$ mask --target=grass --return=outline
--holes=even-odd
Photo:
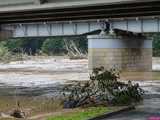
[[[28,117],[43,113],[47,113],[54,112],[61,110],[62,110],[62,106],[61,101],[57,100],[49,99],[45,98],[47,99],[42,99],[38,98],[36,99],[24,97],[19,97],[19,100],[18,98],[21,107],[26,113]],[[17,108],[16,105],[15,101],[13,97],[2,97],[1,95],[0,104],[0,112],[8,113],[8,112],[13,110],[13,109]],[[9,119],[3,119],[5,118],[1,119],[0,117],[0,120],[11,120]]]
[[[106,107],[89,107],[91,108],[81,109],[74,112],[75,113],[64,114],[60,116],[51,117],[46,120],[86,120],[90,118],[95,117],[99,115],[101,115],[108,112],[111,112],[112,110]]]

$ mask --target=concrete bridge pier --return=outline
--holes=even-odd
[[[121,71],[121,79],[126,80],[152,80],[152,40],[144,37],[140,37],[132,36],[128,37],[109,35],[90,35],[92,36],[88,36],[89,58],[89,68],[90,72],[93,68],[104,66],[106,70],[107,69],[116,68]]]

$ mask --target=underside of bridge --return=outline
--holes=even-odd
[[[51,35],[49,36],[57,35],[61,35],[67,33],[76,35],[84,33],[84,31],[89,32],[93,32],[93,29],[97,23],[89,23],[89,21],[106,21],[113,27],[117,26],[119,28],[127,34],[116,35],[108,34],[88,36],[89,46],[89,69],[92,70],[93,68],[103,66],[107,69],[113,68],[117,68],[122,71],[122,74],[126,80],[127,79],[133,80],[134,79],[151,79],[152,63],[152,40],[145,37],[134,35],[136,34],[129,34],[129,30],[140,33],[147,32],[160,32],[160,1],[158,0],[15,0],[13,3],[13,0],[5,0],[4,2],[0,1],[0,24],[10,25],[14,24],[13,28],[17,31],[18,35],[26,37],[29,36],[29,33],[34,36],[43,35]],[[71,23],[75,21],[82,21],[88,21],[84,23]],[[110,22],[116,20],[121,20],[117,22]],[[59,23],[57,22],[67,22],[69,23]],[[39,25],[36,25],[35,23],[42,23]],[[19,27],[14,25],[21,24]],[[53,24],[48,22],[54,22]],[[27,23],[30,25],[24,25]],[[57,27],[58,24],[61,27]],[[149,20],[144,20],[144,18]],[[44,22],[46,24],[42,24]]]
[[[0,22],[1,24],[12,23],[33,22],[52,21],[62,21],[79,20],[100,19],[113,19],[122,18],[137,17],[158,16],[160,15],[160,1],[158,0],[97,0],[73,0],[26,0],[15,0],[13,3],[13,0],[6,0],[4,1],[0,1]]]

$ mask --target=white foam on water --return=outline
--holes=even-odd
[[[60,59],[56,60],[55,58],[50,58],[46,59],[41,59],[22,61],[12,62],[8,64],[0,64],[0,68],[2,72],[0,72],[0,81],[1,85],[6,84],[4,85],[13,86],[33,87],[41,87],[46,86],[52,84],[60,83],[64,83],[68,81],[77,80],[87,80],[89,79],[89,75],[88,72],[86,72],[88,69],[88,61],[84,59],[85,60],[76,60],[64,59]],[[29,73],[23,72],[23,70],[27,70],[27,71],[31,70],[36,71],[42,71],[35,74],[31,72]],[[13,70],[16,69],[23,69],[22,72],[17,72]],[[52,71],[53,71],[60,72],[57,74],[54,72],[52,75]],[[43,73],[43,69],[44,71],[48,71],[50,73]],[[6,72],[8,70],[12,70],[12,72]],[[81,71],[79,72],[74,72],[76,71]],[[5,71],[4,73],[3,71],[4,69]]]

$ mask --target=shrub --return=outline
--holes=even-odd
[[[10,58],[11,54],[8,49],[9,48],[2,46],[4,45],[0,45],[0,61],[3,62],[8,62]]]
[[[24,39],[11,39],[7,41],[6,42],[5,46],[12,52],[14,52],[18,50],[23,48],[26,43]]]
[[[153,43],[153,56],[157,57],[160,56],[160,34],[156,34],[152,37],[154,38]]]
[[[17,39],[11,39],[1,42],[1,44],[2,44],[9,49],[10,52],[14,53],[18,53],[24,51],[22,52],[26,53],[30,55],[33,55],[38,51],[41,49],[42,44],[44,40],[44,37],[43,39],[41,38],[19,38]]]
[[[8,42],[7,41],[4,41],[0,42],[0,62],[7,63],[11,61],[18,61],[16,60],[20,61],[26,59],[28,57],[23,50],[22,48],[22,51],[19,47],[19,51],[17,48],[18,51],[17,52],[13,52],[14,50],[15,49],[10,50],[12,49],[7,47],[10,47],[8,46]],[[14,48],[14,45],[12,44],[9,45],[13,45]]]
[[[63,40],[61,39],[47,39],[43,44],[41,49],[42,49],[43,52],[49,55],[61,54],[65,52]]]
[[[78,82],[77,84],[71,85],[66,86],[63,90],[63,93],[66,98],[64,105],[65,108],[70,108],[77,107],[85,105],[107,104],[120,105],[128,105],[134,103],[139,102],[143,99],[142,96],[144,92],[143,91],[139,86],[138,84],[132,84],[132,82],[130,80],[127,84],[119,81],[118,82],[119,74],[115,69],[108,70],[110,71],[104,69],[104,67],[99,67],[101,68],[95,68],[90,76],[90,80],[84,83]]]

